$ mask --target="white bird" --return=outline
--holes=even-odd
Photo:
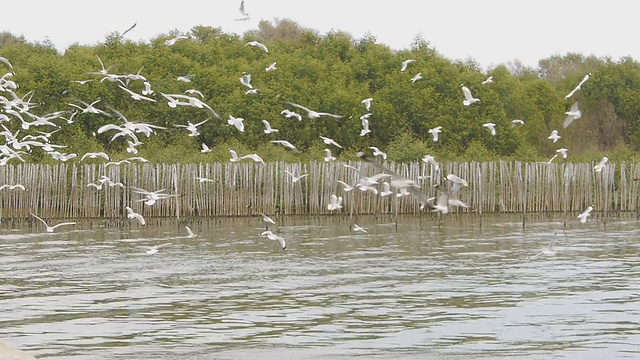
[[[265,236],[270,240],[277,240],[280,244],[283,250],[286,250],[287,245],[286,244],[286,240],[281,236],[277,235],[272,232],[268,230],[261,233],[261,236]]]
[[[273,219],[261,212],[258,213],[262,216],[262,220],[267,230],[270,225],[276,225],[276,223]]]
[[[147,96],[153,94],[154,92],[151,88],[151,84],[147,81],[143,81],[144,89],[142,92],[142,96],[143,95]]]
[[[362,127],[363,127],[359,135],[362,136],[364,136],[371,132],[371,131],[369,128],[369,123],[368,119],[364,118],[361,118]]]
[[[335,161],[336,159],[337,158],[333,157],[330,150],[325,148],[324,151],[325,154],[324,161],[327,162]]]
[[[373,156],[377,157],[378,156],[382,157],[385,161],[387,158],[387,154],[384,152],[383,152],[378,148],[374,146],[370,146],[369,149],[373,150]]]
[[[487,79],[482,82],[483,85],[492,83],[493,81],[493,76],[489,76]]]
[[[299,181],[303,178],[310,175],[308,173],[304,174],[299,175],[301,176],[296,176],[292,173],[286,170],[283,171],[289,175],[290,175],[292,182],[295,183]]]
[[[188,121],[188,125],[176,124],[175,123],[174,127],[179,127],[187,129],[190,133],[188,136],[193,137],[200,135],[200,134],[197,127],[202,125],[208,121],[209,119],[204,120],[204,121],[197,123],[194,124]]]
[[[287,109],[286,109],[282,111],[281,112],[280,114],[285,116],[287,118],[295,117],[298,121],[300,121],[302,120],[302,116],[299,114],[293,111],[291,111]]]
[[[514,127],[519,124],[522,125],[524,125],[524,121],[520,119],[516,119],[511,121],[512,125],[512,127]]]
[[[307,117],[312,120],[317,118],[321,116],[329,116],[335,118],[342,118],[345,116],[332,114],[331,113],[319,112],[314,111],[307,108],[301,105],[295,103],[289,102],[285,102],[290,105],[306,111],[307,113]]]
[[[193,238],[197,236],[188,226],[185,226],[185,230],[187,231],[187,238]]]
[[[204,94],[198,90],[194,89],[189,89],[184,91],[184,94],[195,95],[197,95],[201,97],[202,98],[204,98]]]
[[[150,255],[156,254],[159,250],[159,248],[166,246],[171,245],[171,243],[164,243],[166,244],[157,245],[149,247],[149,249],[145,252]]]
[[[255,162],[262,163],[260,164],[265,165],[265,163],[264,161],[258,154],[254,153],[252,154],[245,155],[241,157],[240,156],[240,160],[246,159],[250,159],[254,161]]]
[[[439,133],[441,132],[442,126],[438,126],[428,130],[428,132],[432,134],[432,136],[433,142],[437,142],[439,138]]]
[[[211,149],[204,143],[202,143],[202,149],[199,151],[202,153],[207,153],[211,152]]]
[[[187,74],[189,75],[179,76],[178,75],[177,80],[183,82],[190,83],[192,78],[195,76],[191,74]]]
[[[554,143],[562,137],[559,135],[557,130],[552,130],[551,134],[548,138],[548,139],[553,140]]]
[[[243,74],[239,79],[242,85],[243,85],[249,88],[249,89],[253,89],[253,87],[251,84],[251,75],[247,73],[243,73]]]
[[[231,149],[229,149],[229,151],[231,155],[230,162],[235,162],[240,161],[240,158],[238,156],[236,151]]]
[[[459,177],[453,174],[448,174],[445,178],[453,183],[452,190],[451,190],[453,193],[458,192],[461,188],[463,186],[468,187],[468,183],[466,180]]]
[[[0,62],[4,63],[12,70],[13,70],[13,66],[12,65],[7,58],[3,57],[0,57]]]
[[[352,191],[354,187],[353,186],[348,184],[343,181],[339,180],[336,181],[341,184],[343,186],[343,190],[344,192],[348,192]]]
[[[119,87],[120,88],[128,93],[134,100],[139,100],[137,101],[144,100],[152,102],[156,102],[156,100],[145,96],[134,92],[127,88],[121,85],[118,85]]]
[[[463,105],[468,106],[476,102],[480,101],[480,99],[476,98],[473,97],[469,89],[463,84],[460,85],[464,95]]]
[[[244,132],[244,122],[243,124],[244,119],[242,118],[236,118],[230,115],[229,114],[229,118],[227,121],[228,124],[231,125],[235,126],[240,132]]]
[[[275,132],[279,132],[279,130],[277,129],[272,128],[270,123],[266,120],[262,120],[263,123],[265,127],[264,132],[266,134],[274,133]]]
[[[203,184],[201,183],[208,182],[214,182],[215,180],[203,177],[194,177],[194,180],[196,180],[200,183]]]
[[[245,46],[252,46],[257,47],[261,49],[267,53],[269,53],[269,51],[267,47],[263,44],[257,41],[250,41],[246,43]]]
[[[337,147],[342,148],[342,146],[340,145],[332,139],[327,137],[321,136],[320,137],[326,145],[333,145]]]
[[[403,72],[407,69],[407,66],[411,63],[415,62],[417,61],[413,59],[409,59],[402,62],[400,71]]]
[[[383,189],[380,193],[381,198],[382,197],[385,197],[390,195],[394,192],[392,191],[391,191],[389,183],[385,181],[383,181],[382,186],[383,184]]]
[[[65,222],[57,224],[53,226],[50,226],[41,218],[32,213],[30,213],[33,217],[37,219],[41,222],[46,226],[46,232],[51,233],[53,233],[56,228],[62,226],[70,225],[74,225],[77,223],[73,222]]]
[[[547,164],[551,164],[554,159],[559,155],[557,154],[556,153],[553,157],[546,162]]]
[[[260,90],[256,88],[252,88],[254,89],[249,89],[244,93],[247,95],[251,95],[260,94]]]
[[[581,118],[582,114],[578,107],[578,102],[574,102],[569,111],[565,112],[567,116],[565,119],[563,126],[565,128],[567,128],[573,121]]]
[[[128,206],[124,207],[127,211],[127,218],[130,219],[134,219],[138,221],[140,225],[144,225],[146,224],[145,220],[142,215],[133,211],[133,209]]]
[[[486,123],[481,126],[488,128],[492,136],[496,136],[496,132],[495,127],[496,125],[493,123]]]
[[[353,227],[353,231],[356,232],[360,232],[367,233],[367,231],[366,229],[362,227],[357,224],[354,224]]]
[[[568,155],[568,149],[566,148],[561,148],[557,150],[556,151],[556,152],[561,154],[564,160],[565,159],[566,159]]]
[[[565,96],[565,99],[569,99],[576,91],[580,90],[582,85],[590,78],[591,74],[592,73],[587,73],[580,82],[569,94]]]
[[[250,15],[245,11],[244,2],[244,0],[242,0],[241,3],[239,10],[242,16],[241,18],[237,18],[234,20],[241,21],[248,20],[250,19]]]
[[[86,153],[82,156],[81,161],[84,161],[87,157],[91,159],[95,159],[98,157],[104,158],[107,161],[111,160],[110,159],[108,155],[106,153],[102,152],[90,152]]]
[[[272,63],[266,68],[265,67],[265,72],[269,72],[270,71],[278,69],[276,67],[276,62],[274,62]]]
[[[164,41],[164,45],[167,46],[173,46],[177,41],[181,40],[190,39],[190,37],[188,36],[182,35],[178,35],[171,39],[169,39]]]
[[[593,209],[593,205],[591,205],[580,214],[576,217],[580,220],[581,223],[586,223],[587,219],[587,217],[589,217]]]
[[[327,207],[330,211],[343,209],[342,208],[342,197],[339,197],[334,194],[333,193],[330,197],[330,201]]]
[[[599,163],[594,166],[594,170],[597,172],[601,172],[604,168],[608,160],[608,156],[606,154],[600,161]]]
[[[421,73],[417,73],[410,81],[413,83],[414,83],[419,80],[423,78],[422,77]]]
[[[363,103],[365,105],[366,111],[370,111],[371,104],[373,100],[373,98],[368,98],[361,101],[361,103]]]
[[[80,110],[82,114],[87,113],[91,113],[104,115],[110,117],[112,116],[108,113],[102,110],[98,109],[94,107],[95,104],[101,101],[101,99],[99,99],[89,104],[80,100],[76,100],[86,106],[84,108],[78,105],[72,103],[68,103],[68,105],[76,108]]]
[[[278,144],[282,145],[292,150],[296,150],[296,147],[288,141],[286,140],[272,140],[271,143]]]
[[[10,184],[5,184],[1,186],[0,187],[0,191],[6,189],[12,190],[19,189],[24,191],[25,190],[26,190],[24,186],[22,184],[8,185]]]
[[[556,251],[554,247],[556,241],[557,235],[557,233],[554,233],[554,237],[553,238],[548,245],[546,249],[535,255],[532,257],[536,257],[542,255],[552,256],[556,254]]]

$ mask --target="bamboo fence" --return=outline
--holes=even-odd
[[[4,219],[28,218],[30,211],[44,218],[121,218],[126,215],[125,206],[129,206],[146,217],[196,217],[247,216],[257,213],[289,215],[300,214],[311,215],[340,214],[416,214],[424,211],[412,196],[398,197],[394,194],[385,197],[357,189],[345,192],[338,179],[354,186],[362,176],[373,176],[377,171],[370,164],[362,162],[335,162],[290,163],[274,162],[263,165],[251,162],[191,164],[127,164],[107,167],[103,164],[61,164],[53,165],[25,164],[0,166],[0,185],[23,184],[26,190],[0,190],[0,217]],[[593,204],[595,211],[604,213],[638,211],[638,181],[634,180],[640,177],[640,164],[608,164],[602,172],[594,172],[592,163],[529,163],[500,161],[486,162],[443,163],[438,167],[420,162],[385,164],[402,176],[417,181],[427,196],[436,196],[435,184],[450,188],[451,184],[444,177],[451,173],[467,180],[468,186],[460,189],[459,198],[470,207],[453,212],[512,213],[577,212]],[[154,191],[164,189],[164,193],[178,196],[157,201],[153,206],[144,205],[142,196],[131,191],[133,187]],[[97,181],[103,175],[115,182],[121,182],[125,187],[104,185],[101,191],[86,185]],[[332,194],[343,198],[341,210],[328,211],[327,206]],[[310,174],[295,183],[286,171],[297,175]],[[208,178],[212,181],[199,182],[196,177]]]

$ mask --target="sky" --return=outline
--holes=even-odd
[[[135,41],[146,41],[174,30],[187,33],[195,25],[219,27],[225,32],[242,34],[248,30],[256,29],[259,20],[289,19],[324,34],[332,30],[346,31],[358,40],[368,33],[376,37],[377,41],[395,50],[407,49],[418,34],[442,55],[450,59],[474,59],[485,69],[517,59],[525,65],[536,67],[540,59],[572,52],[601,57],[609,56],[616,60],[623,56],[632,56],[635,60],[640,60],[640,46],[627,46],[629,39],[640,33],[640,24],[635,17],[640,5],[624,0],[595,1],[561,0],[481,0],[432,1],[412,0],[398,1],[340,0],[307,1],[301,0],[245,0],[245,10],[252,18],[247,21],[235,21],[239,16],[240,0],[138,1],[111,0],[99,2],[82,0],[31,0],[28,8],[19,9],[16,1],[9,6],[13,11],[4,12],[0,21],[0,30],[23,36],[30,41],[50,40],[62,53],[70,44],[93,45],[105,39],[108,34],[117,31],[122,32],[133,24],[138,24],[126,37]]]

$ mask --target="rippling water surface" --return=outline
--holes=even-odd
[[[43,359],[268,359],[277,358],[316,359],[324,358],[527,359],[640,358],[640,232],[637,221],[614,221],[604,225],[592,219],[586,225],[572,224],[563,229],[561,221],[542,219],[528,223],[526,228],[512,218],[451,217],[438,226],[435,218],[400,217],[397,232],[392,219],[358,218],[369,233],[351,233],[348,218],[275,218],[280,226],[273,230],[288,239],[288,250],[281,250],[277,242],[261,237],[260,218],[186,222],[200,236],[186,239],[182,222],[152,220],[150,226],[106,227],[98,223],[57,229],[53,234],[41,233],[42,228],[6,223],[0,233],[0,338]],[[534,256],[546,247],[557,231],[556,255]],[[148,247],[166,243],[156,254],[147,255]]]

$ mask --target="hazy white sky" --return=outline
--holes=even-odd
[[[640,23],[636,19],[638,7],[633,1],[619,0],[600,1],[586,0],[540,0],[532,1],[482,0],[429,1],[415,0],[392,1],[350,0],[295,1],[291,0],[245,0],[245,10],[252,16],[250,21],[234,21],[239,15],[240,0],[139,1],[133,0],[88,1],[84,0],[33,0],[21,5],[13,1],[0,20],[0,30],[24,36],[31,41],[51,40],[60,51],[74,43],[93,45],[115,30],[122,32],[136,21],[138,26],[126,36],[133,40],[146,40],[171,30],[188,31],[195,25],[221,27],[223,31],[238,33],[257,28],[257,23],[262,19],[287,18],[324,33],[333,29],[350,32],[357,40],[369,31],[381,42],[395,49],[407,49],[415,35],[421,34],[441,54],[451,59],[474,58],[484,67],[518,59],[527,65],[536,66],[538,61],[551,55],[577,52],[585,55],[610,56],[615,59],[629,55],[640,60],[640,47],[628,43],[640,31]]]

